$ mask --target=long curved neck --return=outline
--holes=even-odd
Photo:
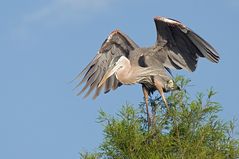
[[[132,73],[133,73],[132,67],[129,60],[125,60],[124,63],[123,67],[121,68],[115,73],[116,77],[121,83],[126,84],[131,84],[135,83],[135,81],[134,77]]]
[[[119,69],[115,74],[116,74],[116,78],[123,84],[130,84],[139,83],[146,80],[147,82],[147,77],[154,76],[159,76],[163,78],[168,78],[168,77],[164,72],[164,70],[160,69],[156,69],[149,67],[144,68],[144,67],[135,66],[135,67],[130,64],[130,62],[126,64],[125,64],[123,68]]]

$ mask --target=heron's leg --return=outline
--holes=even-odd
[[[146,106],[146,110],[148,123],[148,128],[149,128],[151,124],[150,113],[149,115],[148,104],[148,97],[149,93],[145,86],[143,85],[142,84],[142,88],[144,96]]]
[[[165,97],[164,94],[163,89],[163,85],[161,84],[162,83],[157,80],[155,80],[155,85],[160,94],[165,105],[167,109],[167,111],[169,111],[169,107]]]

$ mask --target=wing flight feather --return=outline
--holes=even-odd
[[[121,84],[113,74],[109,79],[108,77],[107,81],[102,86],[98,88],[98,85],[106,72],[112,59],[118,56],[123,56],[121,55],[128,57],[131,51],[138,47],[137,44],[126,35],[120,31],[118,30],[114,30],[103,43],[101,47],[96,55],[93,59],[83,70],[78,76],[77,79],[80,79],[80,81],[76,87],[78,87],[84,83],[85,83],[85,85],[78,94],[79,95],[86,91],[88,88],[88,90],[84,97],[86,97],[94,90],[95,90],[95,94],[94,94],[93,98],[96,98],[99,94],[103,87],[105,88],[104,92],[106,93],[119,87]]]
[[[216,63],[219,62],[219,56],[215,49],[211,45],[198,35],[190,29],[180,22],[175,20],[163,17],[155,17],[154,20],[156,25],[157,33],[157,39],[156,46],[160,46],[162,48],[155,54],[163,54],[164,58],[161,58],[165,60],[159,62],[163,62],[165,67],[177,69],[185,69],[189,71],[193,71],[196,69],[196,65],[199,57],[205,57],[211,61]]]

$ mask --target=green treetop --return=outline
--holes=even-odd
[[[191,98],[184,88],[188,85],[189,81],[182,77],[177,77],[175,80],[182,89],[179,91],[172,92],[167,99],[170,106],[170,111],[167,111],[160,97],[151,98],[149,102],[151,110],[151,115],[152,125],[148,127],[144,103],[141,103],[138,109],[135,108],[130,105],[123,106],[120,112],[114,116],[109,115],[103,111],[100,111],[98,121],[103,124],[104,130],[103,129],[104,138],[102,143],[99,147],[97,152],[89,153],[87,152],[81,153],[81,158],[88,159],[96,159],[100,158],[113,159],[235,159],[239,158],[239,140],[234,137],[234,121],[225,122],[218,117],[218,112],[221,111],[221,107],[219,103],[216,102],[211,98],[216,94],[211,88],[208,92],[206,96],[201,93],[198,94],[195,99],[191,99]]]

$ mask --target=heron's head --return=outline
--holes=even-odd
[[[180,87],[178,86],[177,85],[173,80],[171,80],[167,81],[167,83],[165,85],[165,91],[168,92],[166,91],[180,90]]]
[[[111,76],[116,73],[117,73],[117,71],[123,68],[124,68],[126,62],[130,62],[129,61],[125,56],[118,56],[112,59],[106,72],[98,86],[99,87],[101,87],[106,80]]]

